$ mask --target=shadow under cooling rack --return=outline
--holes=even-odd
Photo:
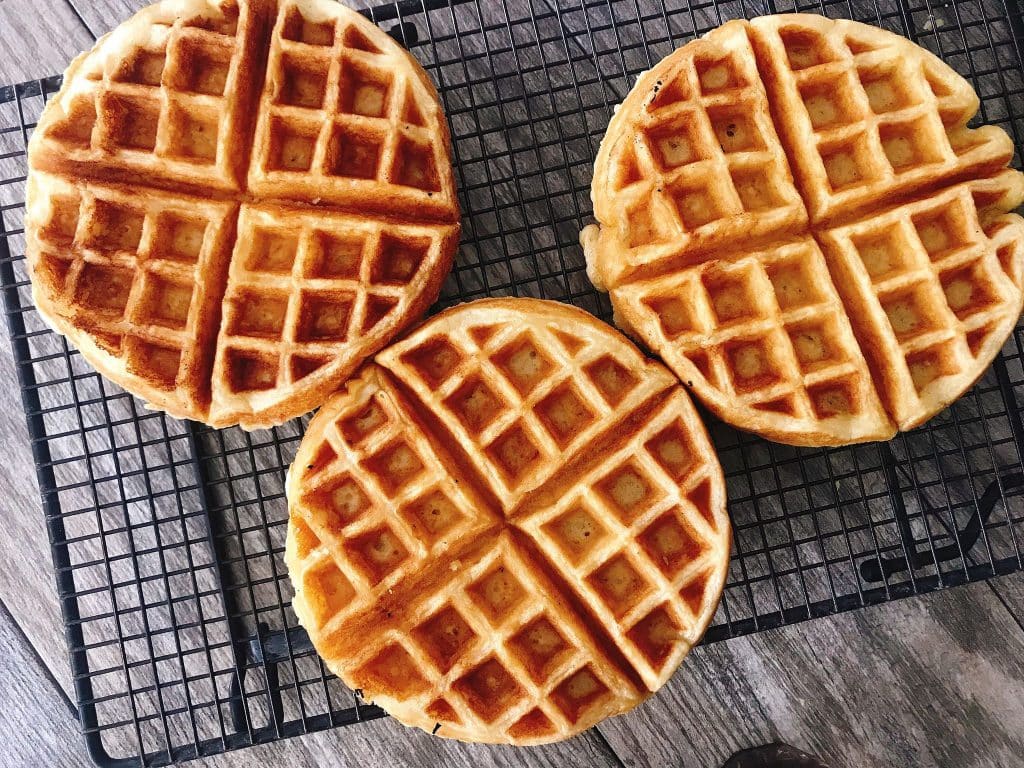
[[[0,279],[52,547],[80,715],[93,759],[104,765],[157,765],[382,716],[326,672],[294,617],[282,558],[287,517],[283,477],[306,424],[301,420],[268,432],[215,431],[143,410],[136,400],[104,380],[42,322],[33,308],[23,258],[25,146],[46,98],[59,88],[59,77],[0,89]],[[610,306],[587,280],[577,234],[591,213],[589,190],[594,157],[613,107],[626,95],[636,75],[681,44],[730,18],[797,9],[855,18],[901,33],[937,53],[971,81],[981,98],[980,121],[1004,126],[1019,147],[1024,133],[1024,80],[1021,57],[1024,23],[1016,2],[972,0],[939,6],[887,0],[849,3],[657,2],[610,0],[573,2],[436,2],[384,5],[368,14],[412,49],[440,88],[451,127],[463,217],[463,243],[440,305],[491,295],[526,295],[568,301],[610,320]],[[707,417],[727,478],[735,542],[724,598],[705,640],[709,642],[1021,569],[1024,528],[1023,330],[1018,328],[998,360],[969,394],[926,426],[887,443],[832,450],[796,449],[764,442]]]

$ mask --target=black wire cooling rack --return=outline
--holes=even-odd
[[[23,259],[25,146],[32,127],[59,78],[0,88],[0,279],[52,548],[81,721],[92,757],[102,765],[158,765],[382,716],[380,709],[362,702],[325,671],[289,607],[291,593],[283,563],[286,514],[283,477],[303,431],[303,421],[267,432],[217,431],[144,411],[136,400],[104,380],[43,324],[32,306]],[[983,100],[979,120],[1005,127],[1019,146],[1024,126],[1023,17],[1015,0],[968,0],[951,3],[656,2],[614,0],[477,2],[435,1],[384,5],[367,13],[409,47],[439,84],[451,125],[464,218],[463,244],[441,304],[491,295],[530,295],[572,302],[608,320],[611,307],[588,283],[576,236],[590,214],[589,188],[593,159],[614,105],[624,98],[636,75],[678,46],[730,18],[798,10],[855,18],[899,32],[937,53],[971,81]],[[969,394],[926,426],[889,443],[834,450],[792,449],[742,434],[710,418],[712,436],[726,471],[735,544],[725,595],[705,641],[714,641],[1021,569],[1024,532],[1023,329],[1018,328],[995,364]]]

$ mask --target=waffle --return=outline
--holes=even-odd
[[[712,618],[724,582],[730,545],[723,476],[701,421],[675,378],[593,317],[565,305],[526,299],[483,300],[446,311],[378,355],[312,420],[288,477],[289,521],[286,560],[295,591],[294,610],[331,671],[403,722],[452,739],[535,745],[565,738],[636,705],[665,682]]]
[[[595,216],[602,224],[596,263],[589,274],[599,289],[616,283],[628,275],[663,270],[690,262],[695,254],[730,244],[736,239],[804,229],[808,217],[794,185],[770,112],[768,99],[757,70],[744,22],[730,22],[672,54],[642,76],[612,118],[595,164],[593,195]]]
[[[450,162],[448,129],[436,93],[423,70],[402,48],[363,17],[329,0],[168,0],[139,12],[70,64],[61,92],[47,106],[29,145],[27,252],[36,306],[54,329],[64,334],[102,374],[170,414],[222,427],[237,424],[252,429],[276,425],[316,407],[367,358],[427,309],[436,298],[457,246],[459,215]]]
[[[798,432],[817,444],[888,439],[894,428],[880,401],[848,317],[830,277],[825,258],[813,237],[805,237],[758,252],[743,254],[732,260],[718,259],[674,272],[671,276],[630,283],[614,294],[621,324],[634,329],[656,329],[659,341],[652,347],[712,411],[723,418],[736,420],[745,428],[778,441]]]
[[[1024,202],[1024,178],[1012,170],[992,179],[958,185],[866,220],[826,231],[820,236],[845,304],[858,324],[858,332],[885,407],[901,430],[912,429],[956,399],[975,382],[1009,338],[1024,307],[1022,260],[1024,256],[1024,223],[1019,216],[999,214]]]
[[[278,12],[268,56],[266,85],[258,103],[253,156],[248,178],[249,191],[258,197],[331,203],[415,219],[452,220],[457,208],[447,126],[438,104],[438,96],[426,73],[390,38],[360,16],[326,0],[285,0]]]
[[[33,172],[28,184],[29,254],[34,299],[40,314],[107,377],[127,386],[153,406],[181,418],[194,418],[196,404],[210,402],[210,373],[237,212],[237,205],[224,201],[192,199],[154,190],[141,197],[136,191]]]
[[[979,100],[970,84],[934,55],[902,37],[855,22],[812,15],[762,17],[751,22],[753,39],[786,146],[810,215],[815,222],[835,221],[864,209],[887,206],[894,197],[925,190],[950,179],[988,175],[1005,167],[1013,155],[1013,143],[1004,130],[991,125],[969,130],[965,124],[978,112]]]
[[[617,324],[653,349],[713,412],[736,426],[784,443],[819,446],[887,439],[922,423],[957,398],[984,372],[1017,322],[1022,306],[1019,252],[1024,246],[1024,220],[1006,213],[1024,201],[1024,176],[1004,168],[1014,149],[1001,128],[966,128],[979,103],[968,84],[940,60],[900,37],[862,24],[797,14],[730,22],[668,56],[641,77],[611,121],[597,158],[592,194],[598,223],[581,234],[591,280],[611,295]]]

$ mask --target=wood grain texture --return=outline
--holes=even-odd
[[[1024,751],[1024,576],[1013,576],[985,585],[976,585],[697,649],[665,689],[635,712],[565,744],[526,750],[470,746],[437,739],[387,720],[321,733],[197,762],[210,767],[276,764],[300,767],[335,764],[369,767],[402,765],[503,766],[678,766],[716,768],[736,750],[779,738],[831,759],[835,767],[885,765],[978,768],[1013,766]],[[81,737],[46,669],[69,691],[69,673],[49,551],[8,343],[2,339],[0,351],[0,441],[6,446],[0,478],[0,508],[5,524],[4,543],[0,543],[0,598],[11,610],[0,615],[0,734],[15,734],[14,748],[0,750],[0,766],[85,764]],[[85,22],[79,22],[66,0],[0,0],[0,81],[11,82],[60,71],[75,53],[90,44],[89,32],[103,34],[144,4],[146,0],[70,0]],[[476,63],[472,76],[486,77]]]
[[[315,768],[321,766],[350,766],[354,768],[379,768],[439,766],[446,768],[615,768],[623,765],[595,733],[584,734],[570,741],[554,745],[525,749],[464,744],[434,737],[424,732],[411,730],[392,720],[379,720],[364,724],[317,733],[202,759],[187,764],[203,768],[243,768],[266,765],[293,768]],[[22,763],[5,763],[5,756],[0,751],[0,768],[14,768]]]
[[[3,447],[3,468],[0,472],[0,509],[5,531],[0,551],[0,597],[53,675],[67,691],[71,690],[70,671],[56,591],[51,553],[44,520],[23,410],[16,384],[17,379],[10,345],[4,331],[0,353],[0,443]],[[17,542],[17,552],[11,549],[9,542]]]
[[[421,731],[408,729],[392,720],[383,720],[291,740],[297,748],[290,748],[288,741],[275,744],[269,752],[278,755],[281,765],[298,766],[350,765],[354,768],[372,768],[390,766],[441,766],[459,768],[609,768],[623,765],[600,740],[596,734],[590,733],[560,744],[523,749],[482,745],[469,745],[433,737]],[[211,761],[210,766],[264,765],[264,748],[256,748],[245,755],[225,756],[223,763]],[[243,762],[246,756],[252,762]]]
[[[94,2],[90,0],[62,0],[73,7],[91,33],[97,38],[113,29],[117,24],[126,19],[136,11],[151,4],[152,0],[98,0]],[[55,0],[46,0],[52,4]]]
[[[976,584],[919,598],[900,601],[697,649],[661,693],[638,711],[599,726],[616,753],[630,766],[718,766],[739,748],[778,739],[819,755],[834,766],[922,766],[996,768],[1011,767],[1024,751],[1024,658],[1024,633],[986,584]],[[1002,580],[1024,593],[1021,576]]]
[[[0,603],[0,688],[0,732],[3,736],[3,746],[0,750],[0,766],[52,765],[73,768],[90,765],[78,727],[68,703],[42,671],[37,657],[23,634],[19,632],[9,612]]]
[[[991,580],[987,583],[991,589],[1020,627],[1024,630],[1024,575],[1015,574],[1013,575]]]
[[[92,37],[65,0],[1,0],[0,5],[0,85],[46,76],[63,69],[72,57],[92,45]]]

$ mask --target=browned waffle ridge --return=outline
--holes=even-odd
[[[609,124],[597,160],[592,192],[599,228],[587,228],[582,236],[594,284],[610,292],[618,323],[654,350],[717,415],[736,426],[782,442],[818,446],[886,439],[920,424],[956,399],[982,374],[1011,332],[1024,306],[1021,265],[1024,221],[1008,212],[1024,202],[1024,176],[1005,167],[1013,155],[1012,141],[997,127],[966,128],[980,102],[968,83],[941,60],[898,35],[859,23],[804,13],[729,22],[674,52],[641,77]]]
[[[663,685],[712,619],[725,580],[730,543],[723,474],[701,421],[684,390],[663,366],[647,359],[621,335],[582,311],[562,304],[528,299],[490,299],[445,311],[381,353],[321,409],[308,428],[288,477],[289,523],[286,559],[296,594],[293,607],[329,669],[406,724],[467,741],[533,745],[562,739],[633,707]]]
[[[420,65],[386,34],[359,14],[329,0],[167,0],[140,11],[69,65],[61,91],[47,106],[29,145],[27,253],[35,303],[45,319],[72,342],[99,371],[158,409],[216,426],[270,427],[315,408],[368,357],[424,312],[437,297],[457,246],[459,213],[452,174],[448,130],[436,92]]]

